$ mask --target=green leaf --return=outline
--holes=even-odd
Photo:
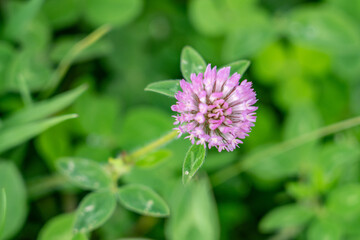
[[[91,93],[87,93],[78,100],[74,105],[74,109],[79,115],[78,120],[85,131],[88,135],[89,133],[103,135],[112,135],[113,133],[115,124],[116,124],[118,112],[120,107],[117,101],[113,98],[105,95],[101,96],[96,95]],[[87,107],[91,105],[91,108]]]
[[[153,166],[166,159],[172,155],[172,151],[166,149],[162,149],[160,150],[159,150],[149,154],[142,158],[136,161],[135,165],[142,167],[149,167]]]
[[[64,175],[72,182],[80,187],[87,189],[94,189],[107,188],[111,187],[112,182],[110,176],[108,175],[100,164],[91,160],[80,158],[72,158],[62,158],[58,160],[57,165],[57,169]]]
[[[179,80],[164,80],[166,81],[161,81],[152,83],[146,86],[145,91],[151,91],[162,94],[167,96],[174,97],[177,92],[181,90]]]
[[[337,222],[330,222],[329,220],[323,219],[325,220],[315,220],[317,221],[311,223],[309,228],[307,231],[307,238],[305,239],[312,240],[338,240],[342,239],[341,236],[341,230]]]
[[[195,174],[199,169],[205,160],[206,150],[203,145],[197,145],[193,144],[189,149],[186,155],[183,163],[182,176],[182,180],[184,184],[188,183]]]
[[[276,37],[274,24],[272,20],[266,13],[259,10],[253,11],[248,11],[243,13],[243,19],[247,19],[247,24],[238,24],[237,27],[226,36],[223,47],[223,58],[227,61],[233,61],[240,58],[254,56],[252,55],[256,54],[273,41]]]
[[[143,185],[133,184],[127,185],[119,188],[118,194],[118,198],[121,204],[128,209],[137,213],[150,216],[159,217],[164,217],[169,216],[170,212],[169,208],[164,200],[156,193],[151,189]]]
[[[189,2],[189,16],[191,21],[196,29],[201,33],[211,36],[218,36],[223,34],[227,29],[226,21],[221,14],[221,12],[215,1],[211,0],[193,0]]]
[[[67,239],[71,239],[73,235],[73,226],[75,218],[75,214],[73,213],[69,213],[71,214],[62,214],[55,217],[49,220],[42,228],[39,234],[38,239],[39,240],[56,240]]]
[[[51,115],[63,109],[68,106],[72,103],[87,89],[87,85],[83,85],[75,89],[61,94],[51,99],[39,102],[28,108],[23,109],[15,113],[8,118],[4,120],[4,127],[12,126],[30,122],[42,119]]]
[[[335,189],[329,194],[328,199],[326,204],[328,209],[334,214],[341,220],[347,222],[353,222],[354,219],[360,216],[360,184],[350,184],[341,186]]]
[[[167,223],[166,228],[166,239],[179,240],[198,240],[202,239],[211,240],[216,240],[220,239],[220,230],[218,212],[210,185],[206,179],[202,179],[199,181],[195,181],[190,184],[185,186],[179,183],[172,194],[173,198],[171,200],[172,214]]]
[[[21,174],[13,163],[11,162],[0,161],[0,189],[5,189],[6,193],[6,211],[5,213],[6,217],[2,234],[0,239],[10,239],[20,230],[26,219],[27,211],[26,189]]]
[[[68,114],[70,115],[65,115],[44,120],[19,125],[8,128],[0,128],[0,153],[5,151],[22,143],[28,140],[49,128],[62,122],[66,120],[75,118],[78,116],[75,114]]]
[[[315,6],[298,8],[289,16],[287,30],[290,37],[294,42],[320,50],[332,53],[351,53],[358,50],[360,46],[360,34],[358,30],[358,26],[347,15],[335,8],[329,7],[325,5],[318,5],[316,8]]]
[[[3,233],[6,217],[7,202],[6,196],[6,192],[5,188],[1,188],[0,191],[0,240]]]
[[[99,26],[105,24],[110,24],[119,27],[124,25],[130,22],[137,17],[140,13],[142,9],[143,4],[143,0],[120,0],[122,1],[114,0],[89,0],[85,5],[85,16],[88,21],[95,26]]]
[[[12,15],[10,17],[7,24],[6,23],[5,29],[4,31],[6,36],[12,39],[18,40],[24,33],[26,29],[39,10],[44,0],[32,0],[28,1],[19,9]]]
[[[54,28],[57,29],[65,27],[70,26],[76,22],[80,17],[82,12],[82,9],[83,1],[75,0],[62,0],[60,4],[59,1],[55,0],[47,0],[43,5],[42,12],[46,15],[48,23]]]
[[[291,204],[283,206],[272,209],[261,221],[260,224],[260,230],[263,232],[270,232],[281,229],[291,227],[301,227],[305,224],[312,218],[313,214],[310,209],[300,205],[296,204]]]
[[[76,217],[74,225],[74,231],[77,232],[87,233],[101,226],[110,218],[114,211],[116,206],[116,198],[113,193],[109,190],[99,190],[101,191],[94,192],[89,194],[81,201],[76,213]]]
[[[48,83],[51,78],[51,73],[52,69],[49,61],[40,54],[35,54],[27,49],[23,49],[16,52],[9,63],[7,70],[5,74],[5,79],[4,86],[6,90],[10,91],[14,91],[18,92],[20,88],[19,85],[22,80],[26,82],[27,85],[32,92],[37,91],[43,88],[46,83]]]
[[[185,46],[182,51],[181,54],[181,65],[180,63],[182,73],[184,78],[189,82],[191,82],[190,77],[190,76],[193,72],[197,74],[201,72],[205,72],[206,67],[206,63],[202,57],[196,50],[189,46]]]
[[[72,151],[73,145],[71,139],[69,128],[68,124],[60,124],[49,129],[45,131],[38,136],[35,141],[35,146],[38,152],[43,158],[49,168],[53,170],[55,167],[56,162],[59,158],[67,156],[72,156]]]
[[[241,75],[241,78],[246,71],[250,65],[250,61],[248,60],[239,60],[226,65],[224,67],[230,66],[231,67],[230,71],[230,75],[237,73]]]

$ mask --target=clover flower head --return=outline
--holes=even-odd
[[[178,130],[180,136],[184,133],[189,133],[186,137],[194,144],[201,144],[209,148],[216,147],[220,153],[223,150],[232,151],[241,144],[243,139],[247,136],[256,120],[255,112],[258,108],[252,104],[257,103],[256,94],[252,88],[252,83],[244,79],[239,85],[240,74],[236,73],[230,76],[230,67],[226,67],[222,68],[218,71],[209,64],[206,69],[205,73],[194,74],[193,72],[190,77],[191,83],[184,80],[180,80],[180,86],[182,90],[177,92],[175,96],[177,103],[170,108],[180,114],[173,116],[175,119],[174,125],[179,125],[174,129]]]

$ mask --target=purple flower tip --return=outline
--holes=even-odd
[[[240,74],[235,73],[230,77],[230,67],[226,67],[222,68],[218,71],[209,64],[206,69],[205,73],[191,74],[191,83],[181,80],[180,84],[182,91],[179,91],[175,96],[177,103],[170,108],[179,114],[173,117],[176,119],[174,125],[180,125],[174,129],[179,130],[179,137],[184,133],[189,133],[188,139],[194,144],[203,144],[205,148],[207,143],[209,148],[216,147],[220,153],[222,150],[233,151],[242,141],[239,139],[244,139],[250,131],[256,120],[255,112],[258,108],[252,105],[257,103],[256,94],[252,88],[252,83],[244,79],[239,85]]]

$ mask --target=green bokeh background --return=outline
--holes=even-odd
[[[360,115],[360,0],[104,0],[2,0],[0,5],[0,136],[8,126],[6,120],[14,113],[44,100],[73,89],[85,83],[89,88],[68,107],[50,115],[55,116],[71,113],[79,114],[78,118],[65,121],[10,149],[0,152],[0,188],[5,187],[9,203],[4,233],[5,239],[51,239],[39,233],[50,220],[59,215],[66,229],[73,218],[69,213],[74,211],[86,192],[58,180],[54,166],[59,157],[72,156],[87,158],[103,163],[122,152],[130,152],[167,133],[173,127],[170,107],[176,99],[143,90],[149,83],[170,79],[181,79],[180,54],[183,47],[189,45],[198,51],[209,64],[220,66],[241,59],[249,59],[252,64],[243,78],[252,81],[258,98],[257,122],[251,134],[240,148],[228,154],[210,150],[203,166],[190,186],[184,187],[181,183],[182,162],[190,144],[188,140],[179,139],[166,146],[166,159],[161,159],[153,166],[136,166],[119,183],[142,183],[152,188],[162,196],[171,207],[171,216],[165,219],[146,217],[118,208],[110,220],[88,238],[109,240],[133,237],[156,239],[192,240],[241,239],[247,240],[268,239],[353,240],[360,239],[360,128],[356,127],[320,138],[274,156],[267,155],[250,162],[248,157],[261,152],[269,147],[329,125]],[[111,26],[111,31],[73,58],[70,67],[53,92],[47,88],[57,67],[76,43],[104,24]],[[235,177],[218,179],[218,172],[229,167],[235,170]],[[59,239],[68,239],[70,233],[59,231]]]

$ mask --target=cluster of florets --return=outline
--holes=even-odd
[[[191,83],[184,80],[180,81],[181,90],[175,96],[177,103],[170,108],[180,114],[175,117],[175,125],[180,125],[175,129],[179,131],[179,137],[184,133],[190,134],[186,138],[190,139],[193,144],[202,144],[210,148],[214,146],[220,151],[224,150],[233,151],[249,133],[256,120],[255,111],[258,108],[252,105],[257,103],[256,94],[252,88],[252,83],[244,79],[239,86],[240,74],[236,73],[230,76],[230,67],[226,67],[222,68],[218,71],[209,64],[206,69],[205,73],[191,74]]]

